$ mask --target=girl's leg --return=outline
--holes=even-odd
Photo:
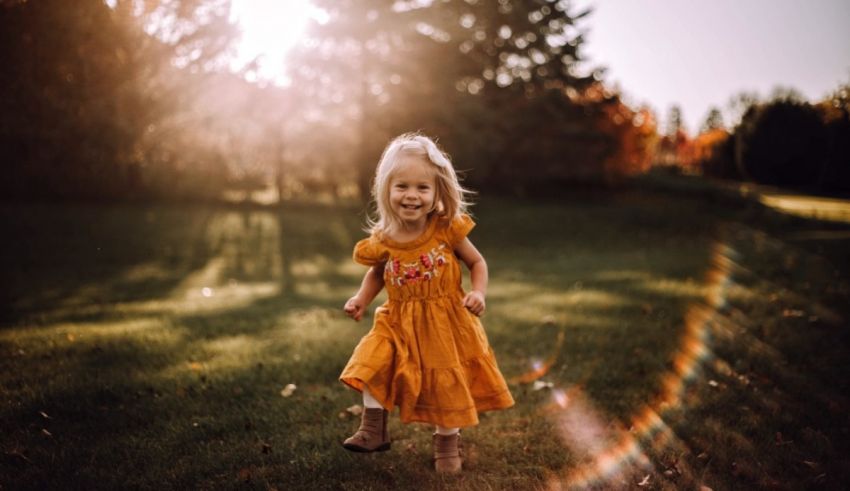
[[[356,433],[344,441],[343,445],[346,449],[358,452],[369,452],[390,450],[390,442],[387,431],[387,419],[388,411],[384,409],[376,399],[369,392],[364,386],[363,395],[363,402],[365,407],[362,413],[361,424]]]
[[[437,426],[433,438],[435,470],[439,473],[444,474],[453,474],[461,471],[462,467],[462,458],[460,452],[461,448],[459,428],[448,428]]]
[[[369,391],[368,388],[364,387],[362,392],[363,398],[363,404],[365,408],[382,408],[381,404],[375,399]]]
[[[447,428],[437,425],[436,428],[436,433],[442,435],[453,435],[458,433],[460,429],[456,427],[452,428]]]

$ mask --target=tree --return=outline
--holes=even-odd
[[[551,0],[533,2],[517,1],[439,2],[329,1],[318,2],[330,15],[327,24],[315,27],[307,50],[302,55],[297,83],[316,95],[315,100],[336,100],[337,111],[352,115],[350,122],[359,129],[360,150],[355,151],[361,190],[366,191],[380,149],[395,132],[423,129],[443,136],[445,146],[465,155],[464,164],[493,175],[512,175],[517,162],[539,159],[541,145],[550,148],[547,160],[557,159],[560,166],[567,160],[558,154],[568,147],[564,142],[576,134],[576,126],[590,132],[601,112],[574,102],[601,77],[602,70],[580,70],[579,48],[584,39],[575,24],[589,12],[570,13],[566,2]],[[544,125],[553,140],[537,145],[527,153],[516,144],[538,135]],[[542,115],[558,111],[557,123],[540,122]],[[470,144],[482,135],[493,136],[477,147]],[[490,156],[499,157],[502,164],[494,164]]]
[[[795,187],[812,187],[818,184],[821,178],[827,154],[828,134],[821,118],[816,109],[809,104],[782,99],[751,107],[744,115],[735,135],[736,162],[743,177],[759,183]]]
[[[850,83],[843,83],[827,98],[818,104],[817,108],[825,125],[829,140],[828,147],[828,154],[821,182],[823,187],[827,189],[847,192],[850,188]]]
[[[11,164],[3,191],[6,196],[29,197],[121,197],[142,192],[157,158],[173,160],[175,155],[157,149],[171,135],[163,134],[188,88],[198,78],[179,75],[207,70],[233,36],[226,22],[225,0],[146,1],[118,0],[111,9],[101,0],[83,0],[71,3],[58,0],[43,0],[0,5],[0,60],[4,67],[0,80],[0,93],[5,94],[0,121],[0,156]],[[140,23],[139,13],[148,23],[149,36]],[[172,61],[186,68],[184,72],[173,67]],[[172,178],[163,182],[179,182]]]
[[[707,132],[713,130],[720,129],[724,128],[723,118],[720,110],[716,107],[711,107],[700,129],[701,133]]]
[[[681,106],[674,104],[669,108],[667,119],[667,125],[665,131],[665,135],[669,137],[675,137],[681,132],[685,131]]]
[[[758,93],[743,91],[731,96],[727,102],[726,107],[727,116],[725,119],[729,128],[733,128],[739,125],[745,113],[753,106],[759,103],[761,99]]]

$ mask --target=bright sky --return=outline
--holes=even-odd
[[[232,0],[231,9],[231,19],[237,21],[242,31],[242,36],[237,45],[236,66],[240,67],[260,55],[258,74],[259,78],[270,79],[280,81],[287,54],[303,34],[310,18],[322,18],[322,12],[317,9],[307,0]]]
[[[850,0],[575,0],[576,11],[588,5],[596,8],[582,25],[590,31],[586,37],[584,53],[594,63],[607,66],[606,80],[619,84],[631,104],[647,103],[654,108],[664,125],[670,105],[677,103],[681,106],[687,129],[691,132],[698,129],[711,106],[718,106],[725,114],[730,97],[742,91],[753,91],[766,98],[776,86],[795,88],[811,100],[818,100],[844,82],[850,82]]]

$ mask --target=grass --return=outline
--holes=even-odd
[[[358,424],[346,409],[360,400],[335,380],[371,320],[357,324],[343,316],[339,307],[356,288],[363,270],[350,260],[351,247],[362,234],[356,210],[336,209],[243,210],[213,207],[4,205],[0,210],[4,310],[0,325],[0,489],[110,488],[291,489],[468,489],[621,488],[670,489],[807,488],[843,489],[848,481],[847,270],[841,246],[815,231],[836,226],[790,218],[743,203],[729,204],[667,192],[634,190],[607,195],[574,196],[556,203],[485,200],[476,210],[479,226],[471,236],[490,264],[491,283],[484,325],[517,401],[515,409],[483,415],[480,426],[464,431],[467,459],[462,476],[442,478],[430,469],[430,428],[391,421],[392,451],[379,455],[349,454],[339,444]],[[280,394],[288,383],[298,386],[289,397]]]

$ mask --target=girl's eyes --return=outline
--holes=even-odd
[[[423,184],[424,185],[420,185],[416,186],[417,189],[421,191],[426,191],[431,189],[431,187],[432,186]],[[406,189],[411,186],[404,184],[400,183],[393,186],[395,187],[393,188],[402,190]]]

